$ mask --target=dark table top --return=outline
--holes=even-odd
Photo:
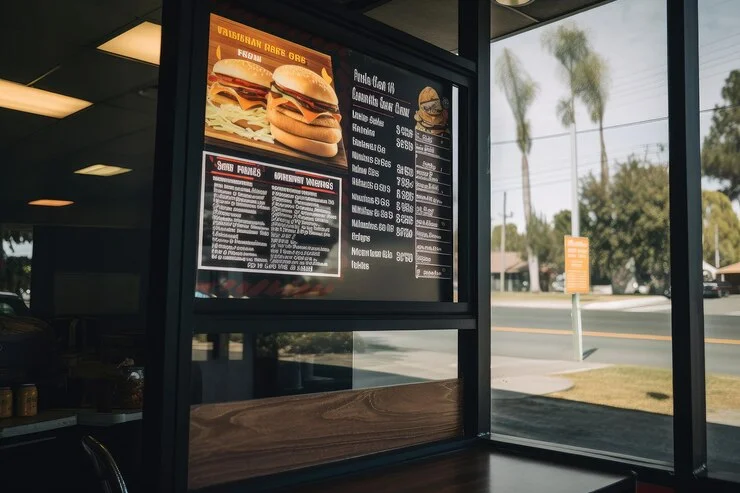
[[[296,493],[376,493],[380,491],[398,493],[602,493],[633,493],[635,489],[634,479],[626,472],[622,475],[585,470],[511,456],[491,451],[489,447],[478,446],[460,451],[374,470],[359,474],[287,489],[281,491]]]

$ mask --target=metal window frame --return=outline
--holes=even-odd
[[[363,16],[311,9],[297,1],[283,0],[283,10],[257,3],[244,7],[273,17],[278,10],[282,21],[297,24],[308,15],[316,20],[326,38],[341,42],[353,33],[347,44],[369,54],[454,83],[460,87],[461,102],[460,127],[460,146],[471,150],[460,162],[476,163],[475,173],[465,174],[461,163],[460,186],[469,192],[467,201],[460,200],[460,249],[472,252],[459,266],[466,274],[460,289],[466,290],[465,303],[443,306],[420,303],[398,308],[399,304],[340,302],[319,307],[299,305],[277,322],[272,317],[277,305],[258,310],[246,305],[226,305],[220,300],[194,300],[191,293],[195,274],[195,239],[193,218],[199,203],[186,199],[200,180],[198,167],[187,166],[188,158],[202,149],[202,129],[188,125],[189,105],[198,104],[201,91],[190,88],[205,82],[192,79],[193,39],[204,39],[204,27],[195,22],[210,5],[204,0],[163,0],[163,44],[158,113],[151,252],[152,258],[148,335],[152,357],[148,373],[144,418],[146,478],[151,491],[182,491],[186,490],[190,352],[191,336],[196,326],[206,333],[244,332],[245,316],[254,330],[296,331],[296,321],[306,325],[299,330],[376,330],[380,327],[402,330],[459,329],[459,368],[466,376],[464,390],[466,439],[374,455],[247,482],[255,491],[394,463],[468,446],[474,437],[490,435],[490,275],[490,175],[489,171],[490,135],[490,4],[488,0],[459,1],[460,58]],[[701,292],[701,203],[698,118],[698,0],[667,0],[669,110],[671,255],[674,411],[674,465],[500,436],[483,442],[494,449],[568,465],[615,471],[633,470],[646,480],[684,488],[736,489],[736,476],[707,478],[703,300]],[[221,491],[244,489],[243,483],[217,488]]]
[[[698,0],[667,0],[668,58],[669,148],[670,155],[669,176],[671,242],[672,338],[674,410],[674,467],[679,484],[686,484],[698,478],[706,476],[707,466],[705,363],[702,258],[702,228],[699,94]]]
[[[149,346],[154,364],[148,370],[144,417],[147,491],[187,491],[191,350],[192,336],[196,331],[215,337],[226,332],[392,330],[459,330],[459,374],[464,375],[463,404],[465,435],[461,439],[407,448],[288,473],[215,487],[207,491],[258,490],[339,474],[351,470],[389,464],[463,447],[490,427],[490,377],[480,378],[481,359],[489,358],[488,330],[478,331],[478,314],[489,312],[489,277],[480,275],[476,260],[479,251],[487,251],[489,217],[488,192],[487,151],[472,151],[478,135],[487,135],[488,103],[474,105],[476,92],[469,87],[479,83],[476,61],[455,55],[361,15],[321,10],[293,0],[281,0],[285,8],[275,8],[277,2],[251,3],[234,1],[164,0],[162,57],[158,114],[152,232],[151,309],[148,318]],[[226,5],[240,8],[294,26],[423,75],[452,83],[460,89],[459,133],[478,126],[478,134],[459,141],[459,280],[461,303],[435,303],[312,301],[305,303],[251,302],[247,300],[203,300],[194,298],[199,199],[201,153],[203,149],[202,108],[205,81],[198,67],[205,67],[208,33],[208,14]],[[461,18],[472,19],[480,8],[470,9],[470,4],[489,6],[487,0],[459,3]],[[476,22],[476,33],[488,32],[488,15]],[[482,107],[486,116],[478,115]]]
[[[632,470],[639,473],[640,477],[673,487],[678,491],[736,491],[738,478],[733,476],[707,477],[705,358],[702,276],[701,171],[699,131],[699,64],[698,41],[698,0],[666,0],[667,16],[667,31],[669,146],[670,153],[669,174],[671,257],[670,261],[672,293],[671,306],[673,405],[673,433],[674,459],[672,464],[661,463],[638,457],[630,457],[498,435],[493,437],[492,446],[497,449],[571,465],[623,471]]]

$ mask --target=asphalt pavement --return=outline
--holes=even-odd
[[[582,318],[584,334],[584,351],[589,362],[609,364],[623,364],[671,368],[671,326],[670,313],[652,313],[621,311],[583,311]],[[555,360],[568,360],[572,358],[572,339],[570,311],[561,309],[500,307],[492,309],[492,355]],[[731,315],[706,315],[705,320],[705,334],[710,342],[706,346],[707,371],[714,373],[740,375],[740,317]]]

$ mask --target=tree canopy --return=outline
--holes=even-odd
[[[30,259],[25,257],[20,258],[8,255],[14,253],[14,245],[26,243],[32,241],[32,230],[26,229],[4,228],[0,226],[0,290],[15,292],[17,287],[24,283],[19,281],[24,277],[28,277],[26,270],[30,268]]]
[[[531,149],[531,132],[530,123],[527,117],[527,113],[538,92],[538,86],[527,72],[522,68],[520,60],[508,47],[496,61],[496,81],[503,91],[514,116],[517,128],[517,143],[521,152],[525,154],[529,153]]]
[[[715,224],[717,228],[719,239],[720,265],[716,267],[732,264],[740,261],[740,220],[732,207],[731,201],[724,193],[717,191],[710,191],[704,190],[702,194],[703,216],[704,222],[703,233],[703,252],[704,260],[713,265],[715,264]]]
[[[575,114],[574,101],[581,90],[582,78],[578,77],[579,67],[591,52],[590,45],[586,32],[579,28],[574,24],[564,24],[555,29],[546,31],[542,37],[542,44],[545,49],[552,54],[560,64],[561,76],[563,80],[568,86],[569,96],[558,101],[556,108],[556,112],[564,127],[569,127],[575,123]]]
[[[510,252],[523,252],[526,248],[526,239],[524,235],[519,233],[516,224],[510,223],[506,225],[505,251]],[[491,238],[491,242],[492,250],[496,251],[500,250],[502,225],[497,225],[492,229]]]
[[[709,133],[704,140],[702,152],[702,163],[704,175],[720,180],[723,184],[723,192],[732,200],[740,199],[740,70],[733,70],[727,78],[721,92],[724,104],[720,106],[715,106]]]

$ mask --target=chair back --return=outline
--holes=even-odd
[[[113,457],[106,447],[90,435],[82,437],[82,445],[92,462],[102,488],[102,491],[106,493],[129,493],[122,475]]]

